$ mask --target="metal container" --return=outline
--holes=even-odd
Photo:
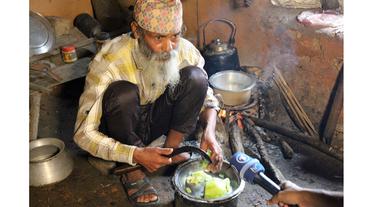
[[[226,105],[231,106],[235,106],[239,105],[248,104],[251,96],[251,92],[252,88],[256,85],[256,79],[245,73],[241,71],[229,70],[225,70],[227,71],[222,71],[217,73],[213,75],[209,78],[209,82],[213,89],[215,94],[219,94],[222,100],[221,101]]]
[[[239,59],[237,49],[234,45],[235,41],[236,27],[234,23],[226,19],[213,19],[205,24],[203,28],[203,45],[202,54],[205,60],[204,68],[206,71],[209,77],[214,74],[220,71],[227,70],[238,70],[240,66],[239,63]],[[206,27],[211,24],[216,22],[221,22],[227,24],[231,29],[229,40],[226,42],[222,41],[217,37],[208,44],[206,42]]]
[[[230,179],[233,191],[229,194],[225,196],[220,198],[207,200],[195,197],[185,191],[185,184],[187,176],[191,174],[192,172],[203,169],[201,162],[201,159],[195,159],[184,163],[178,166],[172,178],[172,183],[174,187],[175,191],[175,206],[197,207],[210,206],[236,207],[238,199],[239,194],[243,191],[245,186],[245,182],[241,179],[235,168],[226,161],[223,164],[222,168],[219,173],[223,174]]]
[[[59,139],[53,138],[40,138],[30,142],[30,186],[41,186],[57,182],[64,180],[68,176],[69,176],[73,169],[73,160],[71,156],[65,151],[65,146],[64,142]]]
[[[55,33],[53,28],[50,23],[45,17],[38,13],[37,12],[29,11],[29,55],[30,57],[34,55],[42,54],[51,51],[55,43]]]
[[[78,15],[75,18],[73,23],[75,27],[76,27],[85,35],[89,38],[94,37],[99,33],[102,31],[102,27],[98,21],[87,13],[82,13]]]

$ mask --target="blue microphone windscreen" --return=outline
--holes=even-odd
[[[244,178],[247,182],[253,183],[254,178],[256,174],[260,172],[264,172],[265,170],[261,163],[256,159],[249,156],[243,153],[239,152],[238,152],[234,154],[230,160],[230,164],[234,166],[237,170],[239,173],[240,177]]]

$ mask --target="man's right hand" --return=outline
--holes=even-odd
[[[134,152],[133,155],[133,161],[145,167],[149,172],[153,172],[164,166],[168,165],[172,163],[172,159],[165,156],[165,155],[169,155],[173,152],[173,148],[150,147],[147,147],[141,148],[137,147]]]

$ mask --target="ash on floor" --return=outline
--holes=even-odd
[[[54,137],[62,139],[65,142],[67,150],[71,153],[74,159],[74,168],[72,173],[64,180],[58,183],[42,187],[30,187],[30,206],[34,207],[83,206],[119,206],[124,207],[131,206],[117,176],[111,175],[103,175],[97,170],[90,165],[87,161],[88,154],[79,148],[73,141],[73,132],[77,109],[79,96],[83,88],[83,80],[76,80],[65,84],[57,89],[51,94],[42,96],[39,130],[38,137]],[[312,149],[302,150],[303,154],[297,152],[291,160],[285,160],[282,155],[278,147],[266,143],[269,154],[275,164],[280,170],[286,178],[304,187],[317,188],[323,188],[329,190],[343,190],[343,164],[327,157]],[[168,169],[163,169],[156,173],[149,175],[153,184],[158,191],[161,201],[159,206],[166,207],[174,206],[174,192],[170,181],[173,170],[169,173]],[[266,206],[265,201],[271,197],[268,193],[259,186],[253,185],[247,183],[245,189],[238,198],[238,206]],[[252,147],[250,143],[244,143],[244,147]]]

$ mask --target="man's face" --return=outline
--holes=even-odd
[[[138,40],[138,47],[133,50],[134,57],[137,62],[142,69],[142,75],[144,84],[146,89],[164,89],[167,85],[171,88],[175,88],[175,87],[179,82],[180,78],[178,58],[178,45],[180,38],[180,34],[166,35],[165,36],[150,32],[144,30],[136,25],[132,25],[132,30],[135,36]],[[149,97],[150,99],[155,97]]]
[[[171,52],[172,50],[177,48],[180,37],[180,33],[164,35],[147,31],[144,31],[144,39],[147,44],[154,53],[160,53]]]
[[[173,34],[163,35],[145,30],[139,27],[136,23],[137,22],[133,22],[132,25],[132,30],[136,38],[138,38],[139,43],[141,48],[141,50],[146,56],[146,57],[150,59],[153,54],[155,54],[159,61],[168,61],[170,58],[170,54],[172,51],[177,49],[180,38],[180,32]]]

